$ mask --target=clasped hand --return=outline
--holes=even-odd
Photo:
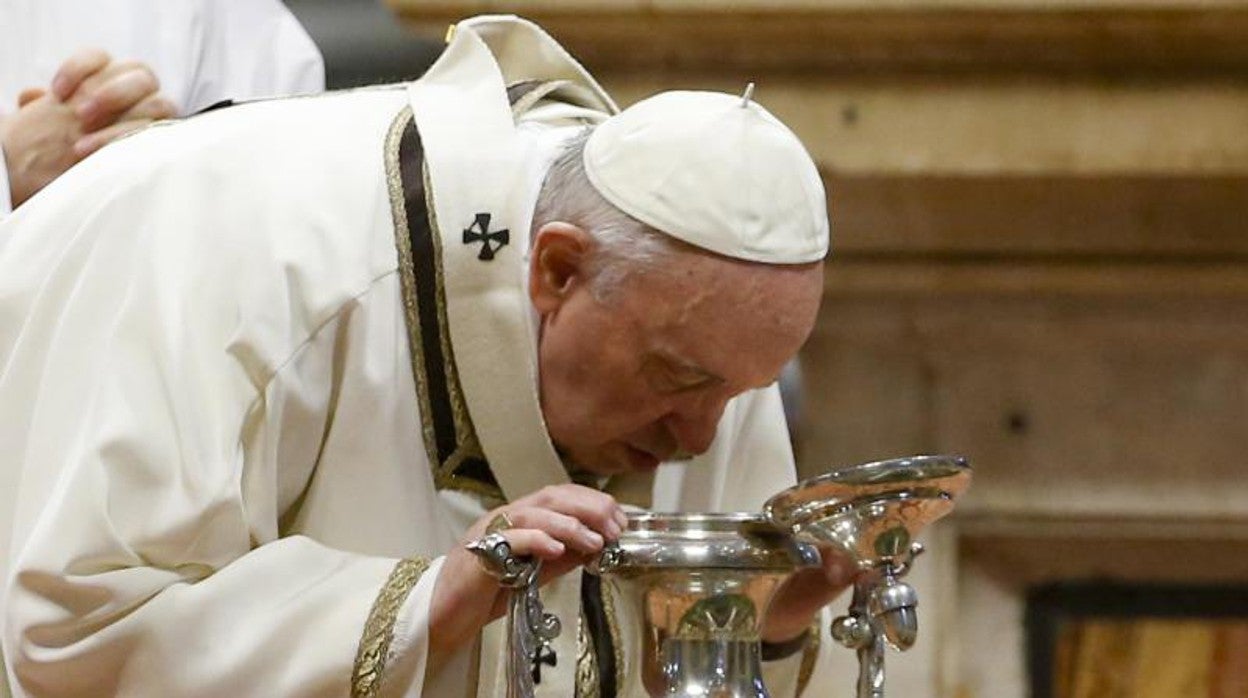
[[[49,89],[39,87],[27,88],[19,95],[17,111],[0,119],[0,141],[7,165],[12,208],[17,207],[72,166],[107,143],[154,121],[176,115],[176,107],[159,93],[159,80],[147,66],[133,61],[116,61],[100,49],[84,49],[67,59],[56,74]]]

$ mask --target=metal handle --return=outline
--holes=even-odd
[[[857,650],[859,669],[857,698],[884,698],[886,647],[890,646],[903,651],[914,645],[918,631],[917,608],[918,602],[917,593],[910,585],[899,580],[909,569],[914,556],[922,552],[922,547],[915,543],[906,559],[885,562],[877,569],[863,575],[855,585],[853,597],[848,615],[835,618],[831,628],[832,637],[843,646]]]
[[[526,567],[514,584],[507,585],[511,590],[508,613],[508,628],[509,650],[507,658],[506,674],[508,678],[507,698],[534,698],[535,686],[540,680],[541,665],[555,665],[556,655],[550,644],[561,632],[562,626],[558,617],[545,611],[540,596],[537,583],[541,565],[540,561],[529,558],[520,558],[520,563]]]

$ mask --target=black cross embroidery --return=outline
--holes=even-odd
[[[478,255],[478,260],[489,261],[493,259],[497,251],[509,243],[509,230],[505,229],[498,231],[489,231],[491,213],[476,213],[474,222],[467,228],[463,230],[463,244],[471,244],[477,242],[484,243]]]
[[[541,684],[541,668],[543,664],[553,667],[557,667],[557,656],[555,651],[550,647],[549,643],[543,642],[534,650],[532,661],[532,678],[535,684]]]

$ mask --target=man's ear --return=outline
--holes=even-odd
[[[593,244],[592,236],[583,228],[566,222],[554,221],[542,225],[536,232],[530,257],[529,290],[530,299],[538,313],[544,315],[557,309],[577,284],[586,282],[588,271],[587,265]]]

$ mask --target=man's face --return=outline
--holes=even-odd
[[[745,390],[768,386],[805,340],[813,325],[822,289],[822,264],[778,267],[746,263],[689,250],[660,263],[663,268],[631,274],[602,301],[593,295],[585,269],[586,254],[577,257],[575,236],[543,241],[544,227],[535,241],[530,292],[541,318],[539,354],[541,404],[550,435],[561,453],[575,466],[599,475],[652,470],[663,460],[693,456],[708,449],[727,401]]]

